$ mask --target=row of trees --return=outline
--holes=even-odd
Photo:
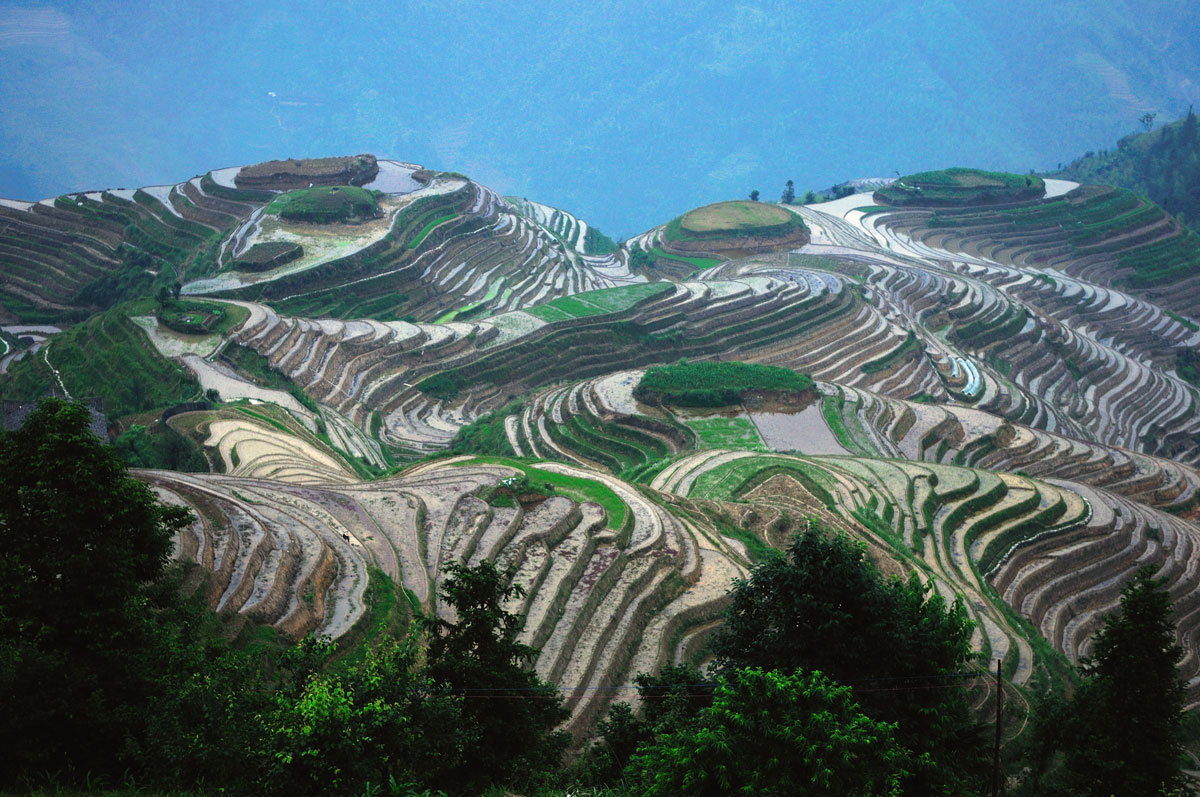
[[[833,186],[827,194],[809,190],[803,196],[799,204],[811,204],[841,198],[856,193],[856,188],[846,183]],[[789,179],[785,184],[780,200],[781,204],[796,204],[796,195],[794,181]],[[750,192],[749,199],[757,202],[762,194],[756,189]]]
[[[59,783],[115,784],[129,777],[138,787],[265,793],[415,793],[430,789],[470,794],[501,784],[525,788],[576,781],[630,794],[983,794],[990,779],[989,729],[972,709],[982,674],[969,644],[973,628],[960,599],[947,604],[928,583],[881,577],[859,544],[815,524],[733,586],[726,624],[713,636],[711,672],[680,666],[636,678],[642,711],[617,701],[598,728],[598,739],[569,770],[561,764],[569,739],[555,728],[567,717],[557,690],[538,679],[529,666],[536,652],[518,641],[522,620],[502,609],[519,591],[495,565],[450,566],[441,593],[455,620],[417,618],[408,636],[381,639],[364,652],[337,651],[325,641],[234,648],[224,640],[222,622],[180,593],[179,573],[166,568],[171,535],[191,521],[186,510],[162,505],[88,431],[86,409],[49,400],[16,433],[0,433],[0,687],[7,709],[0,717],[0,789]],[[1147,569],[1125,586],[1120,610],[1103,625],[1073,696],[1044,696],[1019,744],[1007,751],[1009,783],[1025,794],[1153,794],[1179,787],[1183,694],[1168,594]]]

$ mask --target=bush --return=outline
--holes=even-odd
[[[747,392],[773,392],[792,395],[811,389],[815,382],[807,375],[781,367],[738,362],[718,362],[690,363],[682,361],[674,365],[653,367],[647,371],[634,391],[635,397],[644,402],[654,404],[665,402],[681,406],[714,407],[739,403]]]

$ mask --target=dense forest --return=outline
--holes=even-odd
[[[1184,713],[1169,594],[1145,569],[1126,584],[1119,611],[1105,621],[1071,696],[1046,692],[1033,710],[1034,740],[1006,746],[1000,760],[991,755],[989,711],[996,685],[969,646],[973,627],[960,598],[949,604],[929,584],[882,575],[861,543],[811,520],[788,546],[733,583],[725,625],[712,636],[709,671],[679,665],[635,677],[636,702],[616,698],[589,743],[555,730],[565,716],[562,694],[527,668],[535,650],[516,641],[524,619],[502,608],[518,591],[505,570],[486,560],[477,566],[453,565],[441,591],[453,621],[410,611],[396,624],[396,594],[377,595],[357,644],[343,646],[310,637],[294,642],[269,633],[231,634],[224,621],[187,596],[190,573],[168,563],[172,534],[190,521],[187,509],[162,505],[89,431],[83,405],[47,399],[17,432],[0,432],[0,682],[6,696],[0,727],[0,789],[68,788],[250,793],[423,794],[559,794],[587,789],[594,794],[982,794],[997,776],[1020,794],[1150,794],[1179,784]],[[1138,726],[1140,740],[1129,746],[1125,727]]]
[[[1200,132],[1194,110],[1190,109],[1187,116],[1158,128],[1120,138],[1115,150],[1087,153],[1053,175],[1082,182],[1124,187],[1144,195],[1194,228],[1200,228]],[[1148,125],[1153,123],[1152,114],[1142,118]]]

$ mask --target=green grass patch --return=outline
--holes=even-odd
[[[45,361],[46,357],[59,372],[66,389],[76,398],[101,397],[108,420],[113,421],[131,414],[150,411],[201,398],[200,385],[191,373],[159,353],[143,330],[129,319],[131,305],[118,305],[52,337],[45,348],[16,362],[0,380],[0,398],[31,400],[39,398],[57,390],[57,381]]]
[[[786,368],[733,361],[692,363],[682,361],[676,364],[649,368],[634,391],[635,397],[644,402],[653,404],[666,403],[682,406],[717,407],[739,403],[746,392],[755,391],[798,394],[813,387],[813,380],[807,375]]]
[[[684,420],[685,424],[696,432],[702,447],[764,452],[768,450],[760,437],[756,428],[749,418],[732,418],[718,417],[716,418],[690,419]]]
[[[440,224],[458,217],[460,213],[451,213],[430,221],[407,246],[408,249],[416,249],[425,239],[432,230]]]
[[[267,207],[266,212],[277,215],[285,221],[322,224],[326,223],[358,221],[375,218],[379,215],[379,208],[375,197],[370,191],[356,186],[320,186],[288,192],[274,199]]]
[[[1200,325],[1197,324],[1189,319],[1167,309],[1166,314],[1171,318],[1182,325],[1190,331],[1195,332],[1200,330]]]
[[[254,382],[264,387],[276,389],[289,393],[308,409],[319,415],[319,405],[288,377],[271,367],[267,358],[253,350],[236,344],[231,344],[223,350],[222,357]]]
[[[608,486],[593,480],[556,473],[538,468],[535,460],[530,460],[505,457],[485,456],[450,464],[457,467],[485,464],[500,464],[520,470],[534,486],[542,488],[548,485],[553,492],[580,502],[589,501],[599,504],[606,511],[608,527],[621,530],[629,519],[629,508]]]
[[[548,322],[627,311],[641,301],[672,289],[672,285],[664,282],[651,282],[592,291],[558,298],[547,303],[525,310],[536,317]]]
[[[1022,175],[956,167],[943,170],[922,172],[906,176],[889,185],[878,189],[875,194],[889,204],[897,206],[916,205],[964,205],[1014,202],[1036,199],[1044,195],[1044,180],[1034,175]]]
[[[668,260],[681,262],[690,265],[698,270],[705,270],[716,266],[726,261],[722,258],[717,258],[697,256],[688,256],[667,252],[657,246],[651,250],[651,254],[654,259],[661,260]]]

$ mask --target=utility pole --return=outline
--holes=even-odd
[[[996,703],[995,736],[993,768],[992,797],[999,797],[1000,791],[1000,751],[1002,731],[1002,724],[1001,715],[1003,699],[1003,686],[1001,664],[1001,659],[996,659],[996,686],[997,690]]]

